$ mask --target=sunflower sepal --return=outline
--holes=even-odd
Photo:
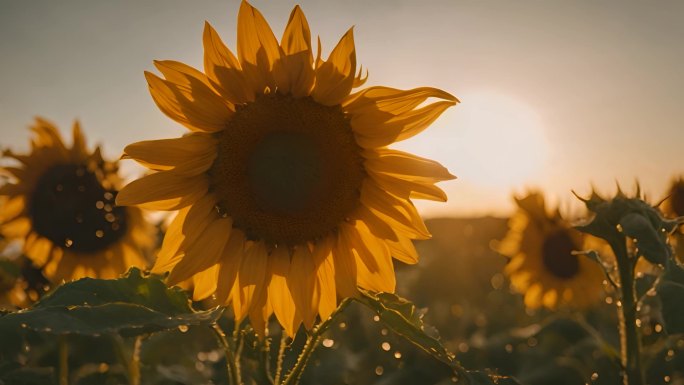
[[[632,198],[626,196],[620,191],[610,200],[604,199],[594,191],[588,199],[579,197],[590,211],[594,213],[594,217],[587,223],[576,226],[578,230],[606,240],[614,250],[619,264],[621,259],[634,260],[629,263],[635,264],[637,258],[642,256],[652,263],[663,265],[670,254],[667,235],[675,231],[681,221],[677,219],[671,220],[662,217],[658,210],[641,199],[638,195]],[[629,239],[636,241],[635,253],[626,253],[625,242]]]

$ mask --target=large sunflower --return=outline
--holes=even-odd
[[[53,282],[57,282],[85,277],[114,278],[131,266],[145,267],[146,262],[140,248],[151,245],[153,238],[139,208],[115,207],[114,202],[120,180],[117,175],[118,163],[104,161],[98,148],[89,153],[78,122],[73,125],[73,143],[70,148],[65,145],[56,127],[48,121],[38,118],[31,128],[35,135],[31,143],[31,152],[27,154],[17,154],[7,150],[3,153],[5,163],[15,161],[19,163],[16,167],[4,167],[0,170],[10,175],[10,181],[0,188],[0,196],[6,196],[7,202],[0,210],[0,233],[8,239],[23,239],[25,253],[37,267],[41,267],[44,275]]]
[[[352,90],[366,81],[356,74],[356,60],[352,29],[347,32],[325,60],[313,57],[308,23],[300,8],[295,6],[279,43],[261,13],[243,0],[237,20],[237,59],[207,22],[204,32],[204,73],[173,60],[154,63],[165,79],[146,73],[152,97],[163,112],[192,131],[180,138],[140,142],[127,146],[125,155],[158,172],[128,184],[117,197],[117,203],[159,210],[180,210],[167,232],[153,272],[170,271],[169,284],[192,278],[196,300],[213,294],[221,303],[232,302],[237,320],[248,315],[256,330],[264,333],[266,320],[273,311],[286,332],[293,336],[301,322],[309,329],[319,314],[325,320],[337,306],[338,298],[357,296],[357,286],[374,291],[394,292],[395,278],[392,257],[411,265],[418,260],[411,240],[430,237],[410,198],[446,201],[446,195],[433,183],[455,178],[439,163],[385,147],[421,132],[458,99],[434,87],[401,90],[385,87],[371,87],[352,94]],[[428,97],[442,100],[424,105]]]
[[[573,251],[583,250],[582,235],[567,224],[557,211],[551,215],[546,210],[543,195],[534,192],[521,199],[515,199],[519,209],[509,220],[509,231],[498,247],[499,252],[511,258],[505,269],[505,273],[510,277],[512,286],[524,296],[525,305],[529,308],[538,308],[542,306],[553,309],[560,305],[583,307],[599,301],[603,296],[602,282],[604,278],[601,267],[586,257],[573,255]]]

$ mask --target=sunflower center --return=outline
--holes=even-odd
[[[547,237],[544,241],[542,247],[542,260],[546,269],[556,276],[563,279],[568,279],[574,277],[579,271],[579,262],[577,257],[571,253],[577,249],[575,243],[568,233],[564,231],[559,231]]]
[[[287,96],[274,94],[259,96],[254,102],[239,108],[225,129],[216,135],[219,140],[217,157],[209,172],[212,190],[217,194],[219,212],[232,218],[235,226],[243,230],[251,240],[264,240],[270,246],[281,245],[292,246],[321,238],[335,229],[359,204],[360,189],[365,173],[360,149],[355,140],[349,120],[339,106],[323,106],[308,98],[297,99]]]
[[[29,212],[35,231],[57,245],[82,253],[90,253],[102,250],[119,240],[125,233],[127,224],[125,207],[115,207],[114,203],[116,191],[105,189],[96,175],[83,165],[71,164],[55,165],[46,171],[39,179],[30,201]]]

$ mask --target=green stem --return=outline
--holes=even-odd
[[[626,245],[622,242],[611,244],[616,255],[620,284],[621,298],[621,302],[618,306],[618,312],[621,348],[621,363],[625,372],[623,378],[623,385],[641,385],[645,384],[645,378],[641,363],[641,341],[639,329],[637,327],[637,308],[635,284],[634,269],[636,258],[629,258]]]
[[[135,340],[131,360],[128,366],[129,380],[130,385],[140,385],[141,381],[140,372],[140,355],[142,343],[142,336],[137,336]]]
[[[218,324],[214,324],[212,329],[225,353],[226,364],[227,374],[229,381],[229,385],[242,385],[242,382],[236,359],[223,331]]]
[[[311,355],[315,350],[319,343],[323,333],[331,326],[334,321],[351,302],[351,298],[345,298],[327,320],[319,324],[308,337],[304,347],[297,360],[295,365],[281,384],[282,385],[297,385],[306,366]]]
[[[282,373],[284,356],[288,338],[287,334],[283,331],[281,337],[278,354],[277,359],[276,370],[274,382],[276,384],[280,384]]]
[[[69,378],[68,355],[68,347],[67,340],[65,335],[60,335],[58,338],[58,344],[59,366],[59,385],[69,385]]]

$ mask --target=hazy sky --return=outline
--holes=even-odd
[[[447,1],[349,0],[344,1],[298,1],[308,18],[313,34],[321,36],[325,57],[349,26],[355,25],[357,62],[370,70],[368,85],[385,85],[401,88],[436,86],[457,95],[463,103],[447,111],[428,131],[395,147],[441,161],[460,179],[443,184],[451,200],[446,204],[427,204],[418,206],[429,216],[505,213],[511,208],[510,194],[536,185],[565,207],[572,204],[571,188],[586,194],[592,184],[611,192],[616,180],[631,186],[637,177],[654,201],[663,196],[670,178],[684,171],[684,1],[523,1],[451,0]],[[201,68],[203,21],[210,21],[234,51],[238,0],[189,1],[185,0],[105,1],[83,0],[0,0],[0,145],[27,148],[28,125],[36,115],[47,116],[66,131],[74,118],[80,119],[91,143],[102,143],[108,156],[118,156],[126,144],[141,140],[179,136],[185,130],[157,110],[148,93],[143,71],[153,69],[153,59],[175,59]],[[255,0],[251,3],[261,10],[279,38],[294,2]],[[131,178],[141,171],[126,160],[124,169]]]

